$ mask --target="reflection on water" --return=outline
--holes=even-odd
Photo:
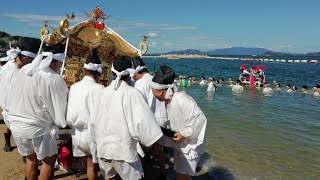
[[[185,88],[186,93],[193,97],[206,115],[208,120],[206,139],[207,140],[206,151],[210,156],[206,162],[206,166],[222,166],[230,170],[236,179],[316,179],[320,177],[320,109],[320,101],[319,97],[313,97],[310,93],[305,95],[299,92],[287,93],[283,91],[275,91],[269,96],[264,96],[262,91],[252,88],[246,87],[243,93],[236,95],[232,95],[231,87],[224,84],[218,91],[210,93],[206,92],[207,86],[194,85],[189,88]],[[227,79],[230,76],[234,81],[239,75],[239,68],[243,62],[239,61],[225,61],[201,59],[195,60],[178,60],[176,61],[161,59],[155,60],[146,60],[148,67],[158,66],[164,64],[172,67],[176,70],[178,75],[196,76],[198,80],[201,76]],[[299,87],[306,85],[310,90],[313,85],[320,84],[319,64],[291,64],[269,63],[267,66],[266,75],[269,82],[275,80],[280,83],[283,87],[287,84],[295,85]],[[258,62],[246,62],[247,67],[255,65],[261,65],[264,63]],[[274,84],[270,84],[272,88]]]

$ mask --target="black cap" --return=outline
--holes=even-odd
[[[171,68],[167,66],[163,65],[164,66],[160,66],[160,68],[156,73],[152,80],[153,82],[166,85],[171,84],[174,82],[175,76],[175,71]]]
[[[143,60],[139,57],[136,58],[132,60],[134,67],[135,68],[137,68],[139,66],[145,66],[145,64]]]
[[[101,64],[100,58],[99,58],[97,49],[96,48],[92,50],[87,57],[86,62],[86,64],[92,63],[95,64]]]
[[[114,69],[118,71],[119,72],[120,72],[132,67],[132,63],[131,62],[128,58],[123,57],[121,58],[120,58],[114,61],[113,64]]]
[[[49,46],[44,46],[43,49],[44,52],[52,52],[53,54],[64,53],[65,49],[65,45],[61,43],[57,43]]]
[[[18,46],[21,50],[22,51],[27,51],[37,54],[40,47],[41,42],[40,39],[33,38],[27,37],[21,37],[18,39],[17,48]]]

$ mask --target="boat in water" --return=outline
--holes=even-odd
[[[315,64],[319,63],[318,62],[318,60],[311,60],[310,63]]]

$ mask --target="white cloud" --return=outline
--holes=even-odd
[[[149,44],[149,47],[155,47],[159,44],[155,41],[151,42],[151,44]]]
[[[151,32],[146,35],[149,37],[154,38],[159,36],[157,33]]]

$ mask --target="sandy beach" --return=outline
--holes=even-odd
[[[4,152],[2,149],[4,145],[4,139],[2,136],[0,139],[1,150],[0,148],[0,179],[7,180],[20,180],[24,178],[24,163],[17,149],[13,139],[11,137],[11,143],[14,149],[12,152]],[[64,171],[59,170],[55,172],[54,176],[55,175],[54,179],[59,179],[72,180],[83,179],[81,180],[87,179],[86,175],[84,174],[81,175],[77,177],[75,174],[71,173],[64,172]],[[145,179],[154,179],[159,173],[158,167],[155,164],[151,162],[150,164],[146,164],[144,167],[145,173]],[[167,179],[174,179],[174,172],[172,168],[172,163],[168,162]],[[208,179],[206,173],[201,171],[202,172],[197,173],[198,176],[197,176],[192,179],[201,180]],[[0,113],[0,122],[1,126],[4,126],[2,115]],[[116,178],[119,179],[121,178]]]

